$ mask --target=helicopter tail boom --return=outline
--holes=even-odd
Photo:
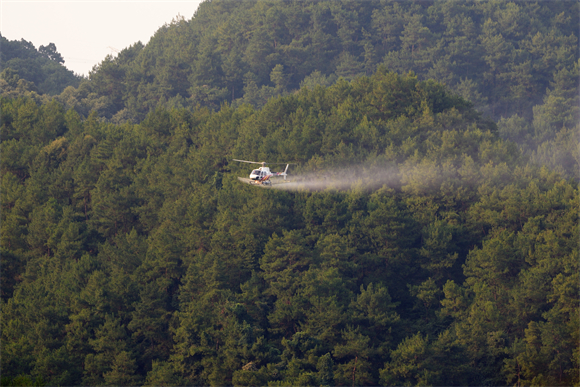
[[[285,170],[282,172],[277,172],[272,174],[272,176],[283,176],[285,181],[287,176],[287,171],[290,164],[287,164]]]

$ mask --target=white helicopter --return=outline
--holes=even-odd
[[[273,182],[269,179],[274,176],[283,176],[286,181],[287,172],[288,168],[291,163],[274,163],[258,162],[235,159],[232,159],[235,161],[262,165],[258,169],[254,169],[249,176],[249,178],[244,178],[238,177],[239,180],[245,183],[253,185],[267,186],[271,186]],[[271,172],[269,167],[266,167],[266,164],[286,164],[286,169],[282,172]]]

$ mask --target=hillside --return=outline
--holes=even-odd
[[[510,1],[456,2],[452,1],[287,1],[239,1],[218,0],[202,3],[192,19],[177,18],[157,31],[146,46],[138,42],[115,57],[109,56],[94,68],[89,78],[58,93],[57,99],[67,109],[74,109],[85,118],[93,111],[100,117],[116,124],[141,122],[150,112],[159,107],[195,109],[202,106],[218,111],[224,102],[234,107],[247,103],[259,109],[271,98],[293,93],[302,87],[329,86],[341,78],[348,81],[360,76],[373,74],[380,65],[405,76],[410,70],[421,80],[432,79],[446,85],[449,90],[471,102],[486,117],[496,122],[501,137],[515,142],[531,161],[562,173],[567,177],[580,178],[576,146],[580,119],[578,26],[580,22],[580,11],[577,1],[540,2]],[[30,95],[39,102],[47,99],[47,85],[54,83],[54,77],[33,80],[27,76],[18,87],[18,77],[7,73],[0,78],[11,79],[1,90],[4,96]],[[12,62],[31,64],[25,42],[8,42],[15,47]],[[53,66],[58,63],[42,57]]]
[[[116,57],[108,56],[92,71],[89,82],[66,93],[60,100],[68,107],[86,110],[85,117],[91,109],[109,118],[141,121],[149,111],[159,105],[182,107],[207,106],[215,110],[226,100],[229,104],[247,102],[259,108],[269,97],[291,92],[308,85],[330,85],[340,77],[350,80],[357,76],[373,74],[379,64],[402,74],[412,71],[422,80],[434,79],[474,103],[477,109],[494,120],[518,115],[531,123],[534,106],[541,104],[558,73],[573,68],[579,56],[578,45],[579,6],[577,2],[564,0],[555,2],[503,1],[463,2],[445,1],[287,1],[242,1],[216,0],[202,3],[192,19],[177,18],[158,30],[147,45],[139,43],[125,49]],[[40,77],[40,66],[31,66],[30,56],[50,58],[49,48],[43,55],[27,42],[9,42],[2,37],[4,66],[11,60],[22,78],[34,83],[42,93],[59,94],[63,90],[51,85],[56,81]]]
[[[55,101],[39,106],[31,99],[0,99],[2,115],[1,171],[2,175],[2,384],[31,383],[54,385],[378,385],[495,385],[514,384],[570,385],[578,383],[578,185],[545,168],[528,164],[514,143],[499,138],[496,124],[483,118],[467,101],[448,92],[442,84],[393,73],[382,67],[370,75],[269,100],[262,108],[221,106],[220,111],[155,108],[141,123],[117,125],[105,122],[94,113],[85,119]],[[231,158],[299,163],[291,171],[296,176],[312,173],[321,178],[354,165],[363,171],[388,171],[388,178],[375,175],[380,187],[356,183],[349,188],[318,191],[261,189],[240,183],[235,177],[248,175],[249,168]]]
[[[9,41],[0,34],[0,89],[2,95],[14,97],[21,95],[28,95],[40,99],[43,94],[54,96],[62,93],[66,87],[78,87],[82,78],[75,75],[64,66],[64,60],[53,43],[46,46],[40,46],[38,51],[32,43],[24,40],[18,41]]]
[[[126,109],[123,115],[141,121],[149,111],[158,105],[192,107],[198,105],[219,109],[221,102],[250,102],[256,107],[262,106],[270,96],[292,92],[303,85],[332,84],[339,76],[349,80],[360,75],[371,75],[381,63],[402,74],[412,71],[422,80],[435,79],[474,103],[478,109],[496,121],[516,114],[531,122],[533,106],[541,104],[558,71],[572,69],[579,56],[578,46],[579,4],[574,1],[543,2],[513,1],[458,2],[444,1],[340,1],[297,1],[281,2],[219,0],[203,3],[191,20],[178,19],[158,30],[146,46],[138,43],[124,50],[116,57],[107,57],[90,75],[91,90],[107,101],[101,112],[109,118]]]
[[[3,51],[0,61],[24,65],[4,69],[0,77],[0,229],[1,385],[250,385],[435,385],[528,385],[567,386],[580,384],[579,257],[579,110],[578,3],[511,1],[212,1],[204,2],[191,20],[177,19],[158,30],[147,45],[138,43],[101,62],[87,78],[51,89],[51,72],[37,72],[38,78],[26,77],[24,68],[63,67],[55,47],[35,48],[26,42],[10,42],[10,58]],[[288,182],[265,189],[241,183],[254,167],[232,159],[291,163]]]

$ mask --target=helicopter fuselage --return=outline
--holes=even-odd
[[[253,170],[249,176],[251,180],[261,180],[268,176],[269,176],[273,175],[269,168],[270,167],[261,167]]]

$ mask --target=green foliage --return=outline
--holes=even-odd
[[[202,4],[194,21],[177,20],[159,30],[147,46],[138,44],[107,60],[77,89],[69,88],[53,101],[28,96],[0,97],[1,127],[1,368],[3,385],[537,385],[578,385],[578,177],[575,167],[577,84],[571,84],[578,64],[570,64],[561,30],[575,24],[560,8],[528,3],[304,2],[279,3],[214,1]],[[231,159],[295,162],[288,171],[311,185],[297,190],[260,189],[238,182],[250,169]],[[433,79],[422,81],[426,74],[443,74],[462,97],[478,97],[485,113],[502,110],[507,99],[550,86],[547,96],[510,110],[496,124],[476,111],[472,104]],[[548,57],[521,42],[532,35],[535,46],[555,51]],[[382,57],[405,70],[401,76],[376,62]],[[4,71],[3,81],[19,87],[14,71]],[[555,74],[541,78],[552,59],[558,65]],[[537,60],[525,64],[524,45]],[[44,52],[59,61],[52,46]],[[480,89],[493,81],[500,89]],[[475,47],[479,37],[486,50]],[[527,80],[522,89],[514,79]]]
[[[53,42],[45,46],[40,46],[37,50],[32,43],[24,40],[16,41],[10,41],[0,35],[0,43],[2,50],[0,57],[0,67],[3,71],[0,75],[0,85],[2,85],[2,95],[23,95],[31,91],[41,94],[58,95],[67,87],[78,87],[81,79],[63,66],[64,61]],[[25,81],[33,85],[25,86]]]
[[[160,28],[146,46],[139,42],[121,51],[117,57],[108,56],[92,71],[88,81],[62,93],[60,98],[66,105],[85,112],[97,109],[110,120],[141,120],[157,106],[194,107],[200,105],[216,110],[226,101],[237,106],[245,102],[260,108],[269,99],[303,87],[328,86],[341,78],[351,80],[362,75],[371,75],[381,64],[404,75],[412,70],[421,80],[435,79],[474,103],[479,110],[495,119],[506,118],[516,114],[531,122],[534,107],[547,97],[546,89],[573,69],[578,56],[577,40],[578,6],[574,1],[563,1],[567,9],[522,1],[511,1],[501,4],[491,1],[462,4],[440,2],[404,3],[375,1],[351,2],[308,1],[299,3],[258,1],[241,3],[222,0],[202,3],[193,19],[178,18]],[[7,42],[10,49],[3,57],[22,62],[30,56],[29,42]],[[41,47],[38,56],[56,67],[60,58],[54,46]],[[8,73],[3,78],[14,89],[18,80]],[[37,80],[19,73],[20,77],[40,86]],[[557,106],[559,102],[553,97],[550,103]],[[23,65],[13,71],[25,71]]]

